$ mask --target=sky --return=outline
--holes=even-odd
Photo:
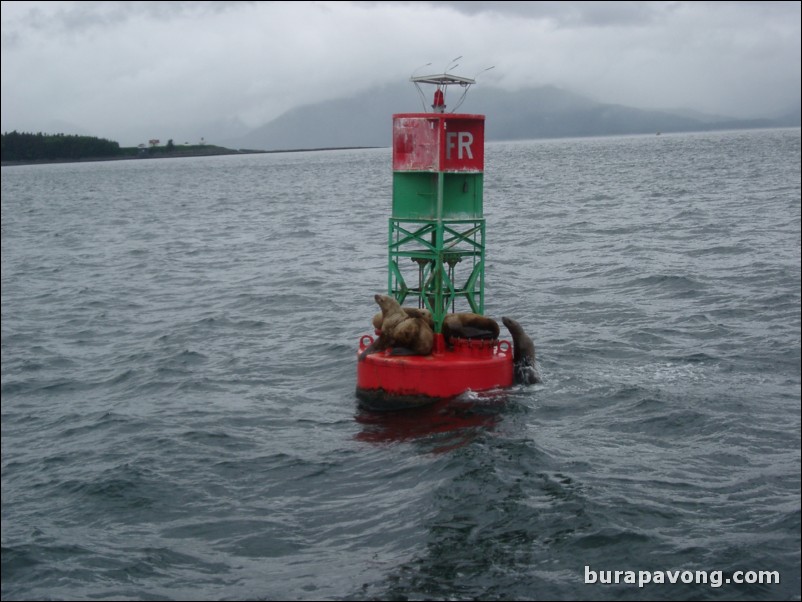
[[[605,2],[408,2],[404,1],[338,2],[205,2],[183,1],[137,2],[27,2],[2,0],[2,95],[0,106],[2,131],[79,133],[107,138],[129,147],[154,138],[194,142],[207,131],[206,142],[219,135],[243,134],[298,106],[358,94],[379,85],[403,83],[413,74],[442,73],[460,55],[453,73],[477,79],[477,84],[512,90],[550,84],[597,100],[646,109],[686,109],[735,117],[771,117],[800,105],[800,2]],[[419,111],[419,99],[410,83],[410,111]]]

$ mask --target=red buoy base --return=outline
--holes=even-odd
[[[455,397],[470,390],[476,392],[513,386],[513,351],[509,341],[452,339],[450,348],[446,348],[441,334],[435,334],[435,351],[429,355],[394,355],[392,349],[368,355],[357,363],[357,395],[369,405],[389,409],[394,409],[424,405],[440,399]],[[359,355],[374,341],[369,334],[360,339]]]

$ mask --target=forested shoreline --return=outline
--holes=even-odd
[[[14,131],[2,134],[2,156],[1,160],[4,165],[12,165],[58,162],[98,161],[122,159],[184,157],[265,152],[256,150],[234,150],[210,144],[188,145],[175,145],[171,139],[164,145],[157,145],[158,141],[153,141],[149,147],[121,147],[117,142],[101,138],[89,136],[60,134],[24,133]]]
[[[119,143],[110,140],[89,136],[59,134],[27,133],[13,132],[2,134],[1,151],[2,162],[52,160],[64,159],[75,160],[85,158],[109,158],[124,155]]]

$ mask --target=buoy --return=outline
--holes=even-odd
[[[454,337],[446,341],[443,332],[443,322],[450,313],[463,312],[484,315],[485,298],[484,287],[486,239],[486,226],[483,209],[484,137],[485,115],[445,113],[444,88],[455,83],[465,88],[476,82],[467,78],[443,74],[410,78],[415,85],[432,84],[437,86],[431,112],[393,114],[393,180],[391,213],[388,224],[387,294],[401,304],[430,311],[434,337],[433,352],[428,355],[400,355],[391,348],[367,355],[357,362],[357,396],[375,409],[394,409],[419,405],[471,391],[485,391],[513,386],[513,351],[509,342],[492,338],[467,339]],[[372,344],[373,336],[364,334],[359,341],[358,358]]]

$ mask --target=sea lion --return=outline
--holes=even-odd
[[[426,321],[430,328],[434,329],[434,324],[430,310],[425,309],[408,307],[401,307],[409,316],[422,318]],[[375,330],[381,331],[383,319],[383,312],[380,312],[374,315],[372,322]]]
[[[393,354],[429,355],[432,351],[434,337],[432,329],[424,318],[409,316],[394,298],[387,295],[377,294],[373,297],[382,310],[382,317],[381,332],[378,338],[372,343],[360,354],[359,359],[363,360],[368,355],[393,347]]]
[[[514,372],[515,382],[521,384],[534,384],[542,381],[535,365],[535,347],[533,342],[517,321],[506,317],[502,317],[502,321],[512,336],[513,340],[513,351]]]
[[[466,312],[449,314],[444,318],[442,332],[447,342],[453,337],[471,339],[497,339],[500,331],[498,325],[495,320],[478,314]]]

